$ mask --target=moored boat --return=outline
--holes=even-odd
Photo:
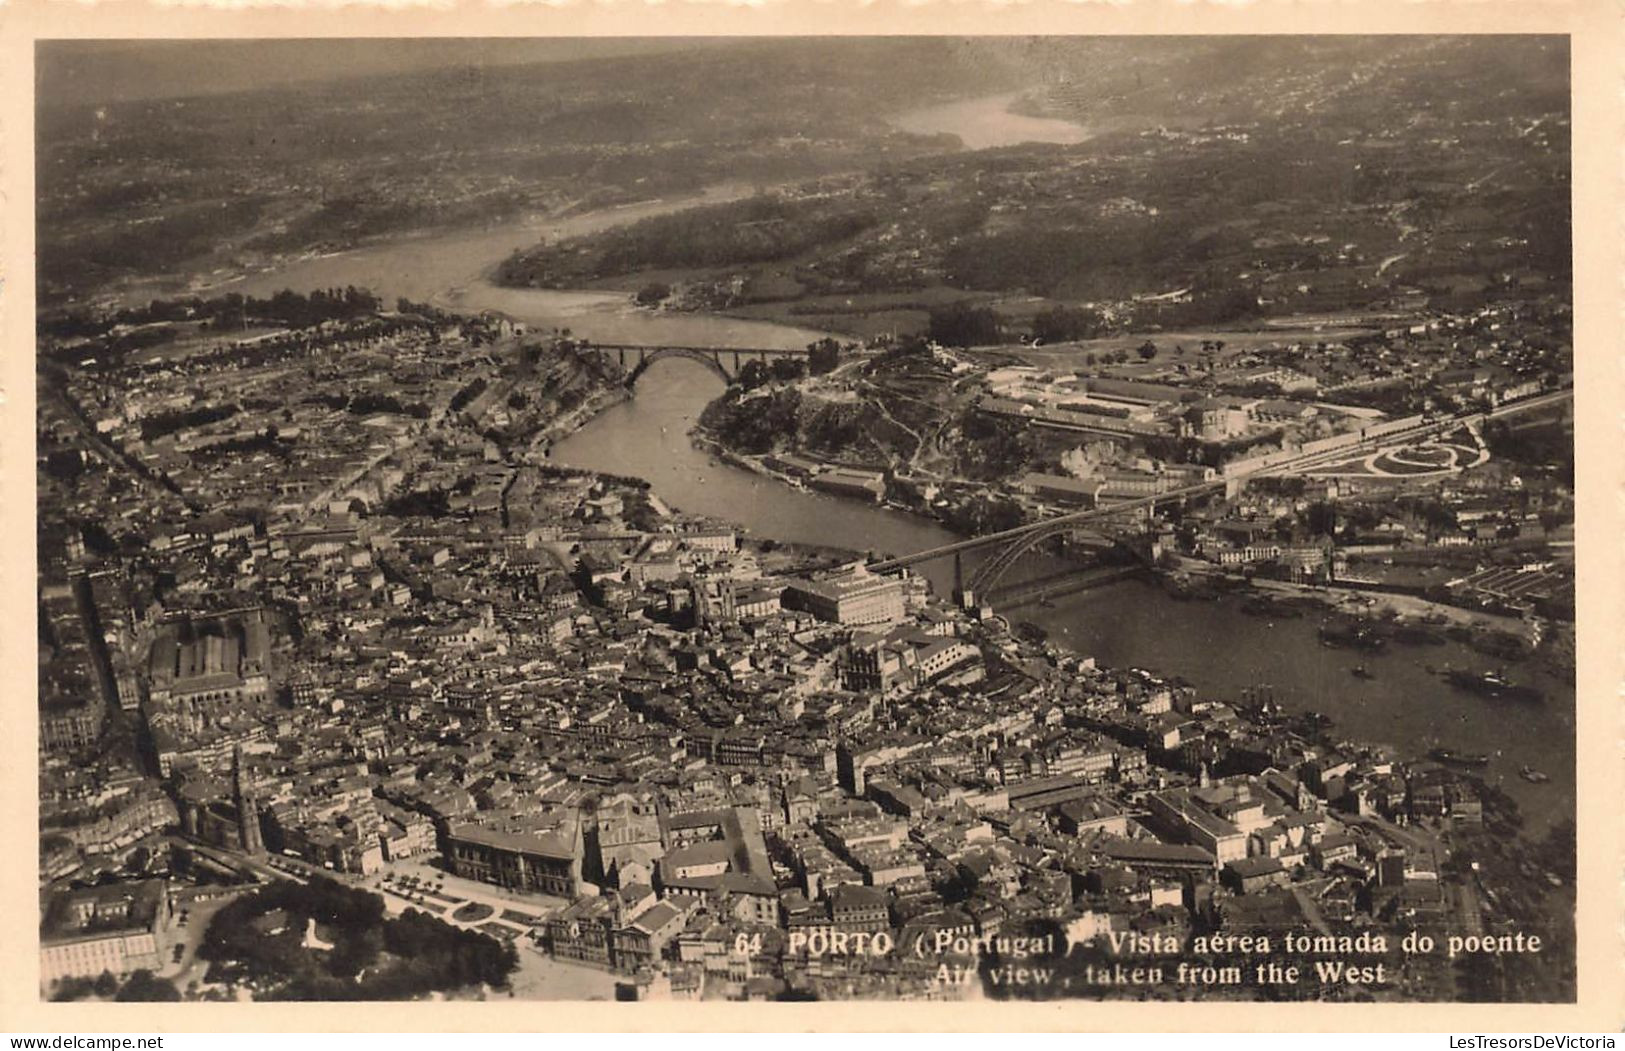
[[[1537,689],[1510,681],[1503,672],[1493,671],[1478,673],[1462,670],[1446,670],[1445,677],[1450,684],[1458,688],[1490,697],[1503,697],[1516,700],[1538,701],[1543,699],[1543,694]]]
[[[1490,761],[1490,755],[1483,753],[1461,753],[1449,748],[1437,747],[1429,751],[1429,756],[1439,762],[1455,765],[1468,766],[1486,766]]]

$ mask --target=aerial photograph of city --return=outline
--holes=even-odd
[[[34,46],[39,1001],[1082,1001],[1574,1003],[1577,999],[1575,489],[1570,37],[1556,35],[1202,36],[42,40]]]

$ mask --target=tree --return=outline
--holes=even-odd
[[[661,282],[651,282],[640,289],[635,298],[636,303],[641,306],[650,306],[662,302],[671,295],[671,286]]]
[[[50,995],[50,1001],[55,1003],[77,1001],[89,996],[94,990],[94,984],[89,978],[79,977],[67,977],[59,980],[52,989]]]
[[[1335,505],[1325,500],[1311,504],[1306,513],[1306,524],[1311,535],[1320,536],[1332,536],[1336,530],[1337,514]]]
[[[1157,355],[1158,349],[1152,341],[1147,340],[1137,347],[1137,352],[1142,360],[1149,361]]]
[[[134,972],[122,987],[118,989],[114,999],[118,1002],[176,1002],[180,1000],[180,994],[173,984],[165,980],[157,978],[149,969],[139,969]]]
[[[774,360],[769,367],[769,374],[772,379],[781,382],[789,382],[801,378],[806,374],[807,366],[805,362],[789,357],[781,357]]]
[[[840,347],[835,339],[827,337],[808,345],[808,370],[811,375],[821,375],[833,371],[839,363]]]
[[[749,391],[758,388],[768,381],[769,377],[768,368],[760,360],[752,359],[744,363],[740,368],[735,378],[735,383],[743,390]]]

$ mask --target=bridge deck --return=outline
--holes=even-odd
[[[610,352],[633,351],[643,353],[658,351],[672,351],[705,354],[774,355],[781,356],[808,356],[808,349],[684,345],[672,344],[634,344],[587,342],[579,345],[580,350]]]

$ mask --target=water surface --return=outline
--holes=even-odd
[[[1087,141],[1093,133],[1084,126],[1057,119],[1029,116],[1011,112],[1009,108],[1020,96],[1020,92],[995,96],[959,101],[916,109],[890,118],[890,123],[904,131],[921,135],[954,134],[960,139],[965,148],[973,150],[1033,143],[1071,145]]]

